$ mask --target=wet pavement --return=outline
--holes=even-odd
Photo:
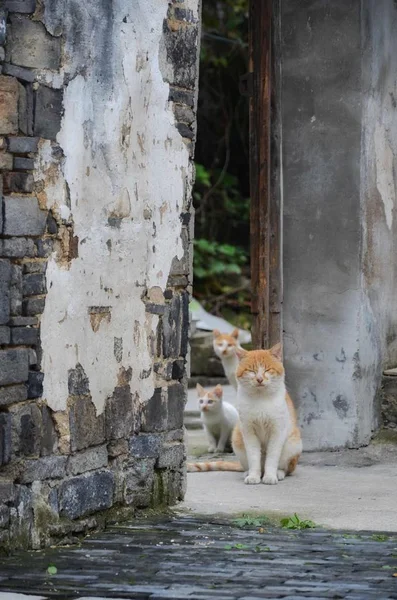
[[[345,532],[314,529],[299,531],[283,529],[266,524],[262,527],[240,528],[232,521],[217,519],[204,519],[183,515],[144,519],[86,538],[79,546],[52,548],[43,551],[27,552],[0,558],[0,600],[19,598],[6,592],[19,593],[47,598],[77,599],[90,598],[205,600],[252,600],[269,599],[300,600],[304,598],[357,600],[366,599],[397,599],[397,535],[366,532]]]

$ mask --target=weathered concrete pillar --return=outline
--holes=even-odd
[[[369,0],[341,0],[319,2],[315,0],[282,0],[282,87],[284,214],[284,323],[288,384],[299,405],[306,449],[330,448],[365,445],[378,425],[378,391],[383,366],[393,366],[397,359],[396,328],[396,271],[395,174],[397,150],[396,84],[397,74],[396,4],[390,0],[384,0],[374,3]]]
[[[42,1],[4,0],[0,32],[4,63],[0,80],[0,164],[3,185],[0,260],[0,545],[39,547],[61,536],[83,532],[141,507],[172,503],[183,497],[185,486],[183,428],[183,412],[186,395],[186,361],[188,337],[188,304],[191,287],[191,199],[199,30],[199,0],[167,2],[148,0],[144,2],[81,0]]]

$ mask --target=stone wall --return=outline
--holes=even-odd
[[[191,198],[199,34],[199,9],[197,0],[165,3],[159,0],[138,3],[88,0],[82,6],[79,0],[4,0],[0,17],[2,73],[0,79],[0,166],[3,184],[0,251],[0,545],[39,548],[131,514],[136,508],[175,503],[184,496],[185,483],[183,429],[183,411],[186,398],[186,360],[188,344],[192,222]]]

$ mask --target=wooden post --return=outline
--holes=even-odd
[[[250,100],[250,167],[251,211],[250,221],[251,229],[251,273],[253,325],[252,330],[254,348],[268,348],[270,341],[270,248],[271,210],[271,144],[272,40],[272,0],[250,0],[250,66],[249,70],[252,74],[252,94]]]

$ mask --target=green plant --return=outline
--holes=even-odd
[[[255,517],[245,514],[241,515],[243,516],[236,518],[231,522],[238,527],[243,529],[250,528],[258,528],[268,524],[270,520],[265,516],[261,516]]]
[[[47,573],[50,575],[56,575],[58,571],[56,566],[54,565],[49,565],[47,569]]]
[[[389,540],[389,536],[385,534],[373,534],[371,537],[372,540],[379,542],[384,542]]]
[[[296,530],[300,530],[312,528],[316,528],[316,524],[310,520],[304,520],[299,517],[295,512],[292,517],[288,517],[281,519],[280,523],[283,528]]]
[[[196,239],[194,242],[194,273],[196,278],[201,279],[208,279],[228,275],[237,275],[241,274],[241,267],[247,262],[247,256],[244,250],[235,246],[228,244],[223,244],[205,239]]]

